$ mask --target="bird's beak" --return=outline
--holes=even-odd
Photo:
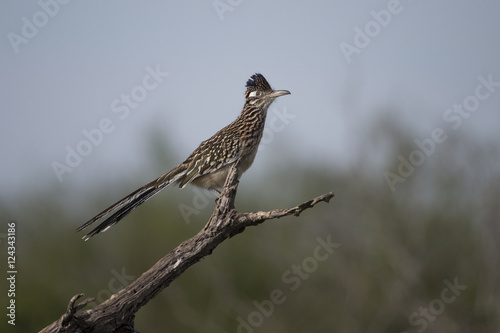
[[[289,91],[285,90],[275,90],[269,94],[268,97],[275,98],[285,95],[287,95],[292,94]]]

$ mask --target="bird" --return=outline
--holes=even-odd
[[[112,214],[82,238],[86,241],[97,234],[105,231],[117,223],[136,208],[166,187],[172,184],[177,184],[182,189],[190,183],[215,193],[218,197],[232,165],[240,159],[240,165],[237,179],[251,166],[255,158],[263,133],[268,108],[277,97],[291,94],[286,90],[273,90],[262,74],[256,73],[249,78],[246,83],[245,102],[240,114],[235,120],[201,143],[189,156],[184,162],[138,189],[107,208],[79,227],[76,231],[81,231],[110,214]]]

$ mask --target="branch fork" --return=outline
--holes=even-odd
[[[68,305],[67,311],[57,320],[42,330],[41,333],[62,332],[136,332],[133,325],[136,312],[165,288],[188,268],[204,257],[211,254],[214,249],[225,240],[244,231],[246,227],[260,224],[267,220],[280,218],[286,216],[298,216],[305,210],[313,207],[320,202],[328,202],[334,196],[333,192],[326,193],[294,207],[287,209],[276,209],[265,212],[240,213],[235,210],[234,203],[238,184],[237,175],[240,161],[237,161],[231,168],[222,191],[215,208],[209,220],[203,229],[196,235],[182,243],[163,257],[157,263],[129,285],[112,296],[107,300],[90,310],[79,311],[95,299],[87,299],[75,306],[75,302],[84,295],[79,294],[72,297]]]

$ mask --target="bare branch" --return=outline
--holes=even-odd
[[[333,191],[320,196],[316,197],[295,207],[287,209],[276,209],[266,212],[240,213],[238,217],[238,222],[248,221],[247,223],[250,225],[256,225],[270,219],[274,219],[292,215],[299,216],[301,212],[309,208],[313,207],[318,203],[322,201],[328,203],[334,195]]]
[[[90,302],[94,301],[96,299],[92,298],[88,299],[81,302],[78,306],[74,307],[75,301],[84,296],[84,294],[82,293],[76,295],[72,297],[68,305],[66,313],[61,317],[61,325],[62,327],[66,327],[76,312],[84,307]]]
[[[209,255],[224,240],[244,231],[245,227],[257,225],[265,221],[291,215],[297,216],[305,210],[313,207],[320,202],[328,202],[334,196],[333,192],[329,192],[289,209],[277,209],[265,212],[238,213],[233,206],[237,190],[238,181],[236,176],[239,165],[239,161],[232,166],[213,213],[205,226],[198,234],[182,243],[162,258],[152,267],[136,280],[101,304],[90,310],[77,312],[92,300],[84,301],[75,307],[73,303],[84,294],[75,295],[71,300],[66,313],[59,319],[41,331],[45,333],[54,332],[135,332],[133,325],[135,313],[165,288],[188,268],[205,256]]]

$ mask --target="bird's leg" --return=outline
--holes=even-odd
[[[207,188],[208,191],[216,196],[215,203],[217,204],[219,198],[221,194],[221,193],[218,189],[210,187],[211,188]]]

